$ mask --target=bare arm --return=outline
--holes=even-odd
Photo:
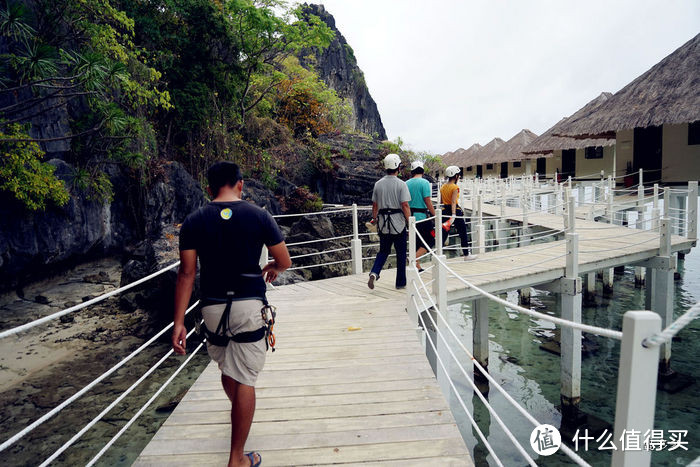
[[[190,300],[192,292],[196,274],[197,254],[196,250],[184,250],[180,252],[180,259],[181,263],[178,272],[175,293],[174,322],[172,337],[172,345],[175,352],[181,355],[186,354],[186,329],[184,323],[185,312]]]
[[[426,196],[428,197],[424,197],[424,202],[426,206],[426,207],[431,215],[431,216],[435,216],[435,212],[434,207],[432,204],[432,202],[430,196]]]
[[[406,201],[405,201],[401,203],[401,207],[403,211],[407,224],[410,217],[411,217],[411,213],[409,203]]]
[[[372,220],[376,221],[378,213],[378,204],[375,202],[373,202],[372,207]]]
[[[291,266],[291,259],[286,245],[284,241],[281,242],[272,246],[268,246],[268,250],[273,259],[274,260],[266,265],[265,266],[262,271],[263,276],[266,282],[273,282],[278,276],[280,274]]]
[[[456,206],[459,193],[458,189],[453,192],[451,202],[451,210],[452,214],[451,217],[453,221],[456,216],[457,211],[456,210]]]

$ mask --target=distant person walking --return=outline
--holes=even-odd
[[[411,170],[412,178],[406,182],[412,199],[409,203],[410,210],[416,221],[416,229],[423,240],[418,242],[416,256],[417,259],[428,252],[427,248],[434,248],[435,240],[432,232],[434,223],[427,221],[423,221],[429,216],[435,216],[435,211],[431,200],[432,190],[431,183],[423,178],[424,172],[424,165],[422,161],[414,161],[411,165]],[[421,271],[420,260],[416,259],[416,267]]]
[[[176,353],[184,355],[186,351],[185,311],[190,300],[195,278],[198,256],[201,267],[201,299],[208,353],[222,371],[221,381],[226,394],[231,402],[231,442],[228,466],[259,466],[262,457],[258,452],[243,453],[255,410],[255,381],[265,362],[267,345],[265,324],[261,315],[266,305],[266,281],[271,282],[292,264],[279,227],[269,213],[241,199],[243,180],[238,166],[230,162],[217,162],[208,171],[209,192],[214,201],[189,215],[181,227],[179,248],[181,262],[176,283],[174,321],[172,344]],[[263,245],[266,245],[274,261],[260,268],[259,261]]]
[[[401,163],[400,158],[397,154],[390,154],[385,157],[383,162],[387,174],[375,183],[372,198],[372,221],[376,222],[380,241],[380,248],[369,276],[368,285],[370,289],[374,289],[374,282],[379,279],[381,271],[391,251],[392,244],[396,252],[397,262],[397,269],[395,285],[398,290],[406,287],[406,246],[407,234],[406,230],[410,212],[409,202],[412,200],[407,184],[397,177],[398,170]]]
[[[445,173],[449,181],[440,188],[440,193],[441,201],[445,215],[451,216],[449,221],[456,228],[460,238],[460,242],[464,257],[469,256],[470,233],[463,217],[464,215],[462,210],[458,204],[459,190],[457,183],[460,177],[460,169],[456,166],[450,166],[446,168]],[[444,244],[448,239],[448,235],[444,235]]]

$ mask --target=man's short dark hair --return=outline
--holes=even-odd
[[[417,174],[424,174],[424,168],[422,167],[417,167],[411,171],[411,175],[414,176]]]
[[[398,173],[399,169],[397,168],[395,169],[386,169],[386,173],[389,175],[396,175]]]
[[[218,193],[221,188],[225,186],[229,186],[233,187],[238,181],[242,179],[242,176],[238,165],[229,161],[220,161],[212,165],[209,169],[207,175],[209,186],[214,197],[218,196]]]

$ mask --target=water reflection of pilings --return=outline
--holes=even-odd
[[[490,435],[490,426],[491,420],[489,411],[481,401],[476,393],[474,391],[472,398],[472,405],[474,414],[474,418],[477,422],[485,438],[488,439]],[[472,427],[472,433],[476,441],[474,448],[473,455],[474,464],[478,467],[485,466],[483,467],[489,466],[487,458],[489,453],[479,436],[474,427]],[[484,383],[487,387],[485,395],[488,393],[488,382]],[[477,387],[480,387],[480,383],[477,383]]]

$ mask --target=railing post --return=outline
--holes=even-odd
[[[570,232],[575,232],[576,215],[575,208],[576,205],[574,197],[570,197],[567,207],[568,221],[568,228]]]
[[[609,224],[614,224],[614,207],[613,209],[614,193],[613,186],[611,176],[608,179],[608,195],[607,200],[609,220]]]
[[[663,209],[663,217],[665,218],[669,218],[670,214],[670,189],[669,187],[665,187],[663,191],[663,200],[664,204]]]
[[[414,297],[416,297],[416,301],[418,301],[416,289],[417,278],[416,277],[417,271],[415,267],[416,259],[416,229],[415,216],[410,216],[408,224],[408,252],[409,258],[407,276],[407,304],[406,308],[412,323],[415,324],[419,323],[418,315],[421,310],[418,310],[414,301]]]
[[[353,202],[352,207],[353,237],[350,242],[351,244],[352,274],[362,274],[363,270],[362,263],[362,243],[359,237],[359,227],[357,205]]]
[[[659,357],[659,348],[655,346],[647,348],[642,345],[643,340],[661,331],[661,321],[658,315],[648,311],[627,311],[623,317],[623,335],[620,350],[614,431],[614,440],[618,441],[624,436],[623,431],[635,430],[642,436],[653,428],[657,382],[656,365]],[[633,467],[650,465],[652,451],[645,449],[634,450],[626,449],[613,450],[612,465],[616,467]]]
[[[688,227],[687,234],[687,238],[692,239],[697,239],[698,227],[698,181],[690,181],[688,185],[687,214]]]
[[[578,419],[581,396],[581,331],[568,326],[562,326],[561,331],[560,349],[561,353],[561,395],[562,417],[566,420],[572,421]],[[578,233],[566,233],[566,246],[567,250],[565,276],[560,280],[561,286],[560,298],[561,302],[561,318],[576,323],[581,323],[582,298],[581,293],[581,281],[578,275]]]
[[[438,207],[435,211],[435,250],[438,256],[443,254],[443,243],[442,212],[442,208]]]
[[[523,205],[522,212],[523,219],[522,222],[522,229],[521,233],[520,246],[525,246],[530,244],[529,227],[528,217],[528,213],[527,209]]]
[[[639,186],[643,186],[644,183],[643,168],[640,168],[639,171]]]

